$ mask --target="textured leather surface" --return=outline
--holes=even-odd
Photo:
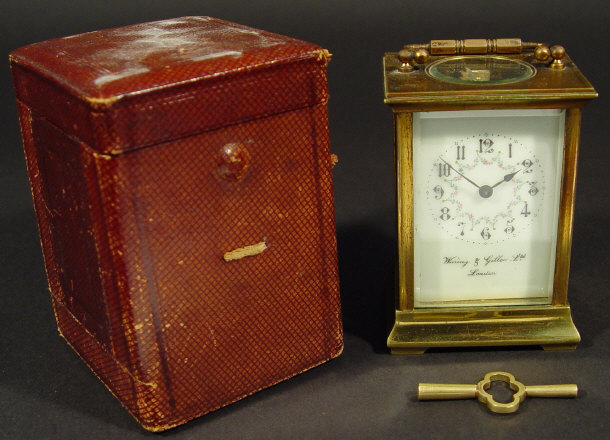
[[[67,89],[75,96],[108,104],[121,97],[140,94],[186,82],[191,83],[205,77],[215,77],[229,73],[255,69],[265,65],[292,62],[300,56],[306,56],[314,46],[310,43],[209,17],[183,17],[92,32],[50,40],[23,47],[13,52],[12,58],[21,65],[37,72],[43,77],[49,79]]]
[[[46,42],[17,51],[11,58],[18,98],[24,145],[51,293],[60,332],[117,398],[147,429],[163,431],[306,370],[340,354],[342,343],[327,111],[326,53],[317,46],[211,19],[190,17]],[[142,30],[161,29],[164,43],[155,42],[146,57],[149,71],[141,72],[120,57],[108,60],[99,53],[120,52],[142,43]],[[227,252],[264,242],[263,252],[232,261],[222,259]],[[213,41],[208,50],[186,44],[190,57],[169,56],[180,52],[187,34]]]
[[[68,134],[73,134],[93,148],[106,153],[114,154],[238,122],[315,104],[327,100],[326,75],[319,75],[328,53],[316,45],[206,17],[187,17],[90,33],[35,44],[18,49],[10,55],[16,91],[19,99]],[[71,111],[56,111],[60,107]]]

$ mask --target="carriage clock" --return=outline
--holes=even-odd
[[[414,44],[384,56],[384,101],[392,107],[394,122],[398,243],[395,323],[387,341],[392,354],[415,354],[433,347],[514,345],[539,345],[546,349],[573,349],[581,339],[572,320],[567,296],[578,147],[582,107],[598,94],[566,54],[562,47],[511,39],[435,40],[427,44]]]

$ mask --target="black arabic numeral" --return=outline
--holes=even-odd
[[[480,146],[479,147],[479,153],[491,153],[493,152],[493,148],[491,148],[493,144],[492,140],[488,138],[484,139],[479,139]]]
[[[446,207],[445,207],[440,210],[441,212],[440,218],[445,221],[450,219],[451,217],[449,214],[450,210]]]
[[[524,207],[521,212],[521,215],[525,216],[523,217],[528,217],[531,213],[532,212],[528,210],[528,206],[527,202],[524,202]]]
[[[505,229],[504,230],[507,234],[511,234],[514,233],[515,229],[512,223],[512,220],[507,220],[507,224]]]
[[[531,167],[533,164],[533,162],[529,159],[525,159],[524,161],[523,159],[522,165],[524,168],[523,174],[524,173],[532,173],[533,169],[532,171]]]
[[[444,193],[444,192],[443,188],[439,185],[436,185],[433,189],[433,190],[435,194],[435,199],[439,200],[443,197]]]
[[[449,177],[450,175],[451,168],[448,164],[444,163],[439,163],[438,166],[438,171],[439,177],[444,177],[442,176]]]
[[[481,236],[484,240],[488,240],[491,236],[490,232],[488,227],[485,227],[481,232]]]
[[[464,160],[465,158],[465,146],[463,145],[458,145],[456,146],[457,150],[457,160]]]

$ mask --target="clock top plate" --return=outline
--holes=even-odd
[[[566,67],[560,70],[548,68],[548,63],[538,62],[531,54],[475,56],[431,56],[425,65],[418,65],[413,72],[402,72],[397,68],[401,65],[396,52],[385,53],[383,61],[384,77],[384,102],[391,105],[408,106],[416,110],[433,109],[437,110],[460,109],[467,105],[471,108],[533,107],[582,106],[589,100],[597,97],[597,92],[567,55],[563,59]],[[495,81],[489,78],[489,72],[484,66],[478,71],[473,67],[470,79],[459,75],[443,77],[442,62],[446,60],[467,60],[475,58],[481,60],[492,60],[494,65],[501,65],[503,60],[509,60],[505,63],[525,66],[518,71],[514,79]]]

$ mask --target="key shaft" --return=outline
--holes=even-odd
[[[525,391],[527,396],[532,397],[547,397],[551,398],[553,397],[576,398],[578,394],[578,388],[576,384],[557,384],[555,385],[533,385],[525,386]]]
[[[418,387],[418,400],[434,400],[457,399],[472,399],[476,398],[477,388],[476,384],[449,384],[427,383],[420,383]]]

